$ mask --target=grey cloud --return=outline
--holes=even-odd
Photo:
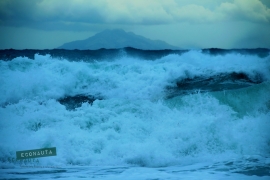
[[[269,8],[270,8],[270,1],[268,0],[260,0],[263,4]]]
[[[169,24],[186,22],[195,23],[210,23],[222,21],[236,21],[241,20],[259,23],[269,23],[270,19],[270,9],[263,5],[261,1],[257,0],[229,0],[225,2],[220,0],[214,2],[209,0],[203,1],[194,0],[188,1],[182,1],[172,0],[162,1],[150,0],[146,1],[140,0],[133,1],[119,0],[110,1],[106,0],[92,1],[83,0],[79,1],[73,0],[37,0],[33,1],[25,0],[2,0],[0,3],[0,22],[2,26],[22,26],[42,29],[43,27],[48,30],[60,29],[73,30],[85,30],[88,24],[137,24],[146,25]],[[76,24],[79,28],[75,28]]]
[[[221,4],[217,9],[217,11],[225,16],[224,19],[231,20],[242,20],[259,23],[269,23],[270,21],[270,9],[265,6],[261,1],[257,0],[249,0],[251,1],[243,0],[234,0],[234,3],[230,3],[226,2]]]
[[[270,24],[266,24],[261,26],[260,27],[252,25],[254,26],[248,30],[241,38],[237,39],[233,45],[233,47],[240,48],[244,47],[249,48],[257,48],[270,47],[270,43],[269,39],[270,35]]]

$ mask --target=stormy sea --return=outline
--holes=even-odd
[[[270,49],[235,49],[167,50],[151,51],[125,48],[123,49],[77,50],[0,50],[0,179],[109,179],[144,180],[213,179],[270,179]],[[16,160],[16,151],[46,148],[55,147],[57,152],[56,156],[28,159],[22,161]]]

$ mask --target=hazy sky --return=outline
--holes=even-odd
[[[6,49],[10,48],[19,49],[50,49],[55,48],[69,41],[85,39],[97,33],[106,29],[111,29],[120,28],[151,39],[158,39],[181,48],[208,48],[212,47],[225,48],[252,48],[263,47],[270,48],[270,0],[0,0],[0,49]]]

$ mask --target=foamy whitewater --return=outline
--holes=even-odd
[[[119,58],[88,61],[74,61],[61,58],[53,58],[49,55],[43,56],[36,54],[34,60],[23,57],[18,57],[10,61],[0,61],[1,74],[0,79],[0,178],[15,179],[79,179],[83,178],[92,179],[269,179],[270,175],[270,56],[265,57],[236,53],[230,53],[223,55],[212,55],[203,53],[199,51],[189,51],[180,55],[170,54],[155,60],[147,60],[122,54]],[[191,80],[197,88],[196,78],[212,77],[201,84],[210,83],[217,77],[233,74],[240,74],[240,80],[221,80],[222,87],[239,87],[214,90],[215,83],[206,90],[202,91],[203,88],[186,89],[183,94],[181,83]],[[29,162],[9,161],[16,158],[16,151],[56,147],[57,156],[39,158],[37,162]],[[94,98],[92,102],[81,102],[72,108],[68,108],[73,102],[60,103],[60,99],[78,96]]]

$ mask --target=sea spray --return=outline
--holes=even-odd
[[[0,68],[2,73],[0,91],[0,135],[1,139],[0,150],[0,158],[12,158],[15,152],[22,149],[36,149],[50,147],[57,147],[57,156],[40,159],[40,165],[64,166],[81,165],[119,166],[123,165],[155,167],[164,167],[204,162],[214,159],[219,162],[238,159],[253,157],[260,160],[269,158],[270,138],[269,134],[270,124],[269,104],[270,100],[269,93],[269,56],[263,57],[231,53],[215,56],[196,51],[190,51],[182,54],[171,54],[152,61],[130,56],[122,56],[110,61],[71,61],[44,56],[36,55],[34,60],[19,57],[10,61],[0,61]],[[255,79],[259,75],[262,82],[238,89],[220,90],[215,92],[210,89],[203,91],[199,88],[189,89],[184,93],[175,92],[173,96],[169,96],[172,89],[178,90],[182,87],[177,85],[178,81],[200,77],[217,77],[221,74],[231,74],[233,73],[244,73],[248,78]],[[60,99],[76,97],[81,96],[94,98],[90,101],[81,102],[69,109]],[[219,82],[220,84],[229,82]]]

